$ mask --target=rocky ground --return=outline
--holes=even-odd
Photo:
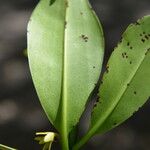
[[[32,82],[29,70],[27,58],[23,55],[23,51],[26,47],[26,29],[29,18],[33,9],[39,0],[1,0],[0,3],[0,143],[1,143],[15,147],[21,150],[40,150],[39,146],[33,139],[36,131],[42,131],[53,130],[48,121],[41,107]],[[150,14],[150,0],[114,0],[116,1],[108,0],[90,0],[103,25],[106,39],[106,47],[105,62],[107,61],[114,47],[120,39],[122,33],[130,23],[145,15]],[[142,109],[122,125],[110,132],[102,136],[97,136],[91,140],[84,150],[121,150],[150,150],[150,121],[149,117],[150,111],[150,102],[148,102]],[[86,127],[86,122],[82,127],[83,132]],[[59,149],[56,145],[55,143],[54,149]],[[87,120],[85,117],[83,120]]]

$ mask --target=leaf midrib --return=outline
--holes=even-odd
[[[68,0],[64,0],[65,9],[64,26],[64,35],[63,46],[64,44],[63,48],[62,63],[63,68],[62,73],[62,87],[61,91],[62,95],[61,94],[62,98],[62,113],[61,111],[62,115],[61,113],[62,121],[62,131],[60,132],[63,132],[64,136],[67,136],[68,131],[67,130],[67,90],[66,92],[67,88],[67,82],[66,78],[67,74],[66,71],[67,73],[67,66],[66,68],[67,60],[66,45],[66,34],[65,23],[67,16],[67,8],[66,3],[68,3]]]

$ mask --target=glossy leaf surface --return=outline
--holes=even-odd
[[[102,31],[101,26],[95,14],[92,10],[87,0],[57,0],[53,1],[53,5],[49,0],[41,0],[35,10],[33,14],[29,23],[28,30],[28,51],[29,61],[32,77],[39,97],[43,107],[53,125],[63,134],[68,134],[73,126],[77,124],[81,115],[83,111],[88,98],[95,86],[99,77],[101,69],[103,57],[104,45],[103,35]]]

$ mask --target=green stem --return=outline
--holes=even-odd
[[[86,142],[90,140],[89,139],[93,136],[95,132],[93,130],[89,130],[87,134],[83,137],[82,137],[80,141],[79,139],[79,143],[78,141],[73,148],[73,150],[78,150],[84,145],[86,144],[84,143],[88,143]]]
[[[61,144],[62,148],[61,146],[62,150],[69,150],[69,146],[68,137],[66,134],[62,134],[61,140]]]

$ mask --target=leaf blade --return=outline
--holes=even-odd
[[[56,118],[56,117],[59,105],[59,100],[61,96],[61,87],[62,61],[62,57],[63,45],[59,45],[58,46],[57,41],[63,41],[63,35],[65,12],[65,5],[63,1],[57,0],[53,5],[49,6],[49,0],[41,0],[36,8],[33,13],[29,22],[28,27],[28,55],[30,68],[32,77],[34,81],[35,87],[39,97],[41,100],[42,105],[48,117],[53,125]],[[55,32],[60,34],[60,36],[55,34]],[[51,32],[47,32],[50,30],[51,28]],[[51,50],[49,53],[49,49]],[[54,14],[52,15],[49,14]]]
[[[103,35],[101,26],[97,19],[90,8],[89,9],[88,1],[84,0],[82,1],[78,1],[68,0],[67,4],[65,0],[57,0],[50,7],[48,3],[50,0],[42,0],[39,5],[35,10],[31,18],[31,22],[29,23],[28,44],[29,62],[33,80],[38,94],[41,101],[42,105],[46,112],[48,117],[57,129],[64,134],[68,134],[76,123],[78,122],[81,115],[84,109],[85,104],[97,81],[99,77],[103,59],[104,43]],[[77,4],[80,2],[80,6]]]
[[[126,31],[123,36],[122,42],[118,46],[115,51],[112,55],[108,63],[109,67],[105,74],[103,79],[103,83],[101,86],[99,94],[100,98],[100,102],[93,112],[92,117],[92,121],[91,128],[97,124],[97,128],[95,133],[103,133],[115,127],[130,117],[138,108],[144,104],[149,97],[150,93],[150,87],[149,89],[150,79],[149,80],[150,72],[149,68],[150,64],[150,56],[149,52],[150,44],[150,37],[148,38],[150,32],[149,28],[150,22],[150,16],[146,16],[135,24],[134,25],[130,25]],[[144,38],[144,43],[143,41]]]

